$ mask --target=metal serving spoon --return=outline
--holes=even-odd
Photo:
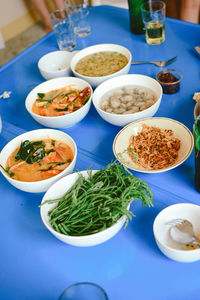
[[[146,61],[135,62],[131,62],[131,64],[153,64],[157,66],[162,67],[166,66],[170,64],[177,59],[177,55],[176,57],[174,57],[166,61],[158,61],[154,62]]]
[[[200,239],[198,239],[195,235],[193,228],[193,226],[191,222],[185,219],[176,219],[166,223],[169,225],[171,225],[170,232],[170,234],[173,240],[178,243],[183,244],[191,244],[189,243],[196,244],[200,249]]]

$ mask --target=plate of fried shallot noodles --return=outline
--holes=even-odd
[[[132,170],[145,173],[158,173],[170,170],[182,164],[190,155],[193,149],[194,143],[193,135],[189,129],[184,124],[172,119],[160,117],[153,117],[136,121],[129,124],[120,131],[116,136],[113,143],[113,151],[115,156],[123,165]]]

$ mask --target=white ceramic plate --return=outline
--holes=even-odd
[[[114,140],[113,145],[113,151],[116,158],[123,164],[130,169],[136,171],[146,173],[160,173],[174,168],[178,166],[184,162],[189,156],[193,150],[194,142],[193,136],[189,129],[183,124],[175,120],[167,118],[157,117],[152,117],[154,118],[149,118],[133,122],[128,125],[121,130],[117,135]],[[129,140],[132,135],[135,135],[142,130],[143,123],[149,126],[155,126],[159,128],[165,129],[169,129],[173,130],[175,136],[181,140],[180,147],[178,154],[178,158],[174,164],[166,168],[155,170],[144,169],[132,161],[126,152],[123,152],[128,148]]]

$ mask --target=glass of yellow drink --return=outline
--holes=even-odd
[[[164,2],[162,1],[147,1],[149,2],[144,2],[141,7],[141,11],[143,20],[145,26],[146,40],[147,43],[153,45],[158,45],[164,42],[165,40],[165,18],[166,6]]]

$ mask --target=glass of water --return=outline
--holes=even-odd
[[[165,14],[166,6],[164,2],[162,1],[147,1],[149,2],[144,2],[141,7],[141,11],[143,20],[145,26],[146,38],[146,42],[149,44],[154,45],[158,45],[164,42],[165,40]]]
[[[57,9],[50,14],[51,24],[52,22],[53,29],[55,33],[59,49],[62,50],[71,50],[75,48],[76,46],[76,36],[74,30],[74,23],[72,19],[72,12],[66,9]]]
[[[88,1],[86,0],[65,0],[65,5],[67,9],[71,11],[72,18],[75,26],[75,34],[79,37],[84,37],[88,35],[91,31],[91,28],[88,17],[89,16]]]
[[[93,283],[87,282],[79,282],[81,283],[77,283],[70,286],[62,293],[58,300],[108,300],[108,297],[104,290],[98,285]]]

